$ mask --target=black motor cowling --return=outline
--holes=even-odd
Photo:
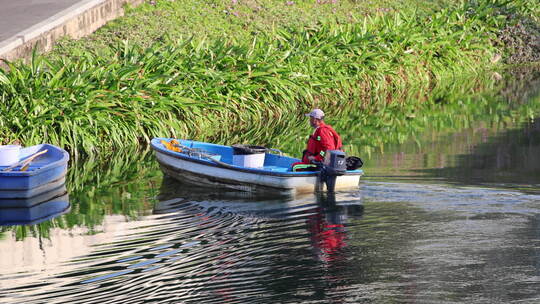
[[[324,161],[323,163],[327,170],[329,174],[334,175],[342,175],[346,172],[347,168],[346,161],[346,156],[345,152],[337,150],[330,150],[326,152]]]
[[[321,182],[325,182],[326,184],[327,191],[332,192],[335,190],[335,185],[337,176],[344,175],[347,169],[346,160],[346,156],[345,152],[337,150],[330,150],[326,152],[326,153],[321,172]]]

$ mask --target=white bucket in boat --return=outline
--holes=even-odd
[[[265,154],[266,153],[257,153],[259,154],[239,155],[233,155],[233,165],[244,167],[253,168],[259,168],[264,166]]]
[[[233,151],[233,165],[238,166],[252,168],[259,168],[264,166],[265,155],[267,148],[261,146],[245,145],[241,144],[232,145]]]
[[[17,145],[0,145],[0,166],[9,166],[14,164],[18,162],[20,157],[20,150],[21,146]]]

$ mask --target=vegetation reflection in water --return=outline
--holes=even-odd
[[[426,179],[441,178],[445,180],[461,184],[478,184],[507,187],[528,191],[540,192],[540,165],[537,160],[540,147],[539,133],[540,71],[528,69],[524,74],[522,69],[514,71],[514,75],[519,81],[509,83],[501,89],[497,98],[502,101],[489,106],[484,116],[477,119],[461,119],[472,113],[464,115],[454,115],[454,119],[463,121],[461,128],[445,129],[436,128],[404,143],[390,143],[386,145],[386,153],[378,155],[368,164],[370,175],[387,179],[391,178]],[[432,124],[437,124],[440,120],[434,120]]]
[[[132,150],[118,155],[111,159],[96,158],[88,159],[70,164],[66,181],[70,200],[71,208],[70,212],[57,218],[36,225],[14,226],[0,227],[0,232],[12,231],[19,240],[29,236],[49,238],[49,230],[53,228],[70,229],[77,226],[87,227],[89,234],[98,233],[105,216],[113,214],[120,214],[125,216],[127,220],[135,219],[142,215],[146,214],[152,209],[162,177],[157,164],[148,152]]]
[[[367,115],[351,106],[331,108],[327,109],[329,121],[342,134],[347,152],[364,157],[368,176],[385,175],[384,170],[391,170],[391,166],[384,162],[385,157],[404,151],[418,149],[432,142],[432,137],[445,138],[445,134],[451,134],[470,128],[483,128],[493,135],[502,129],[519,127],[521,123],[530,122],[540,111],[537,93],[531,91],[539,81],[537,73],[529,71],[509,74],[504,81],[497,82],[489,76],[471,79],[449,80],[435,87],[428,93],[412,89],[404,96],[402,102],[389,104]],[[69,229],[75,226],[86,226],[90,233],[97,233],[105,216],[111,214],[125,215],[127,219],[134,219],[143,214],[147,214],[157,200],[157,193],[162,177],[157,164],[149,151],[129,150],[116,154],[113,158],[103,159],[98,157],[71,163],[67,183],[72,209],[70,213],[49,221],[33,226],[2,227],[0,231],[15,233],[18,240],[30,235],[47,237],[50,229],[54,227]],[[292,155],[299,155],[305,144],[306,135],[310,130],[303,116],[290,112],[288,119],[272,122],[266,128],[255,127],[246,133],[227,134],[226,130],[196,139],[212,141],[225,144],[242,143],[255,143],[282,149]],[[437,167],[437,157],[444,155],[468,154],[470,147],[482,142],[483,136],[461,138],[468,144],[460,144],[454,137],[452,146],[445,143],[436,145],[436,150],[426,150],[426,157],[435,159],[422,165],[420,169]],[[403,145],[408,139],[412,144]]]

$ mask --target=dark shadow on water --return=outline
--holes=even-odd
[[[463,109],[431,121],[423,133],[410,135],[401,143],[387,142],[379,153],[375,153],[366,160],[367,166],[364,180],[383,181],[395,181],[418,184],[446,183],[510,189],[532,193],[540,192],[540,99],[540,70],[536,67],[524,67],[505,72],[505,78],[498,83],[496,91],[466,102],[456,98],[445,109],[450,110],[454,106]]]

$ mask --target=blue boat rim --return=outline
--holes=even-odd
[[[55,148],[61,150],[62,150],[62,158],[58,160],[53,163],[50,163],[41,167],[37,170],[27,171],[22,172],[20,171],[13,171],[5,172],[0,169],[0,176],[32,176],[38,174],[42,171],[45,171],[53,167],[57,167],[60,162],[60,164],[67,163],[69,159],[69,154],[65,151],[62,149],[52,145],[46,144],[42,144],[42,148],[40,150],[44,148]]]

